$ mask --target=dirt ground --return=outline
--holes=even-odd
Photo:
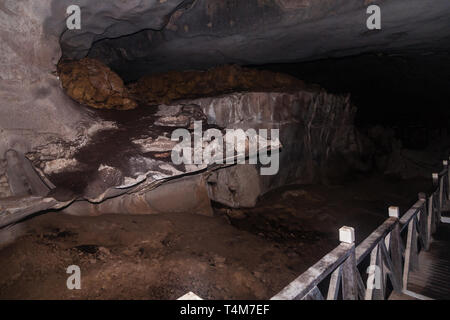
[[[214,218],[192,214],[136,215],[106,215],[95,217],[76,217],[54,212],[40,215],[0,232],[0,299],[176,299],[191,290],[205,299],[267,299],[275,294],[338,244],[338,228],[344,225],[355,227],[357,242],[361,241],[386,218],[388,205],[399,205],[402,213],[416,201],[418,191],[427,191],[430,187],[430,180],[397,181],[379,177],[338,186],[291,186],[276,190],[263,197],[255,208],[234,210],[216,206]],[[78,265],[81,270],[81,290],[68,290],[65,284],[69,275],[65,272],[69,265]]]

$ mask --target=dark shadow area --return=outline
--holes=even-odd
[[[364,54],[332,59],[326,59],[308,62],[287,64],[272,64],[252,67],[286,73],[310,83],[316,83],[329,92],[339,94],[351,94],[351,98],[358,109],[355,122],[360,129],[366,132],[368,127],[376,125],[394,128],[396,137],[402,141],[404,147],[411,149],[424,149],[434,140],[447,138],[449,126],[450,112],[448,105],[450,98],[450,57],[448,51],[434,52],[424,52],[406,53],[382,53]]]

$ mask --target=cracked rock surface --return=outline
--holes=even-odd
[[[58,66],[59,76],[63,87],[68,95],[76,101],[94,108],[103,109],[108,109],[127,110],[137,108],[137,103],[129,95],[128,90],[125,86],[121,78],[109,68],[101,62],[94,59],[85,58],[78,61],[61,61]]]
[[[144,102],[148,104],[152,104],[169,103],[175,100],[184,99],[189,99],[208,96],[216,96],[227,93],[238,91],[293,91],[303,89],[305,86],[304,82],[286,74],[254,69],[242,68],[236,65],[226,65],[210,69],[206,71],[188,71],[180,72],[174,71],[166,73],[145,76],[129,86],[132,93]]]

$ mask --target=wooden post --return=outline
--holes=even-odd
[[[393,283],[394,290],[400,293],[402,289],[400,280],[402,276],[402,249],[400,231],[400,226],[398,222],[394,228],[391,232],[389,249],[386,253],[387,254],[386,259],[389,259],[389,252],[390,250],[390,257],[392,261],[392,266],[390,271],[392,275],[391,279]],[[399,219],[399,207],[390,206],[388,212],[389,212],[389,216],[394,218]]]
[[[331,277],[328,291],[327,296],[327,300],[337,300],[338,295],[340,287],[341,278],[342,274],[342,266],[340,266],[332,273]]]
[[[449,171],[448,163],[447,161],[447,199],[450,200],[450,175],[448,169]],[[449,159],[450,161],[450,156]]]
[[[432,173],[432,176],[433,186],[437,187],[438,186],[439,174],[437,173]]]
[[[408,279],[410,270],[414,270],[417,266],[418,262],[417,241],[416,218],[415,217],[409,221],[405,254],[405,259],[403,271],[403,290],[407,290]]]
[[[443,169],[445,170],[445,174],[442,177],[443,198],[443,203],[440,205],[444,206],[444,205],[447,201],[449,199],[448,194],[449,187],[448,182],[448,160],[444,160],[442,161],[443,165]]]
[[[433,200],[433,195],[431,195],[428,200],[428,204],[426,229],[427,229],[426,236],[427,238],[425,244],[426,242],[425,250],[429,250],[431,242],[431,238],[433,221],[433,204],[434,198]]]
[[[418,255],[419,253],[418,243],[417,220],[418,216],[417,215],[412,219],[413,228],[412,232],[413,232],[412,238],[411,253],[411,260],[410,267],[411,265],[411,270],[417,270],[419,267]]]
[[[381,300],[385,300],[386,292],[385,287],[386,289],[387,278],[387,274],[386,274],[384,262],[382,254],[382,250],[380,244],[377,245],[378,249],[378,257],[377,255],[378,264],[380,268],[381,282],[381,286],[379,292],[375,292],[375,298]]]
[[[398,219],[399,217],[399,207],[394,206],[390,206],[388,209],[388,211],[389,217],[393,217]]]
[[[433,201],[432,208],[433,206],[432,219],[433,223],[432,224],[431,231],[431,235],[433,235],[436,231],[439,222],[438,211],[438,197],[439,193],[438,192],[434,192],[436,193],[433,196]]]
[[[347,258],[342,265],[342,296],[344,300],[357,300],[358,295],[357,278],[357,272],[355,252],[354,241],[355,243],[355,235],[353,227],[345,227],[345,226],[339,229],[339,237],[340,241],[349,244],[353,244],[352,250],[350,254]]]
[[[438,211],[437,210],[438,215],[437,216],[439,222],[441,219],[441,211],[443,207],[443,198],[444,186],[443,181],[444,183],[444,177],[440,177],[439,180],[439,196]]]
[[[422,207],[421,207],[418,219],[419,221],[419,227],[421,243],[422,243],[424,249],[428,248],[427,240],[428,242],[427,227],[428,223],[427,218],[427,201],[426,194],[422,192],[418,194],[418,198],[423,201]]]
[[[315,286],[301,299],[304,300],[324,300],[324,298],[322,294],[318,288],[319,287]]]
[[[365,294],[364,300],[372,300],[375,296],[375,289],[378,289],[374,287],[374,286],[377,281],[376,276],[378,276],[382,277],[382,274],[377,275],[376,271],[375,269],[373,270],[369,270],[374,273],[368,275]],[[370,256],[370,260],[369,269],[373,266],[376,268],[380,264],[378,251],[379,251],[379,245],[376,245],[372,250]],[[380,283],[381,286],[384,286],[383,279],[381,278],[382,279],[378,279]],[[385,297],[381,298],[382,299]]]
[[[437,173],[433,173],[432,176],[433,182],[433,186],[438,188],[435,192],[436,193],[433,198],[434,202],[433,203],[433,210],[437,210],[433,212],[433,220],[434,222],[432,226],[432,234],[435,232],[437,225],[441,218],[440,210],[441,210],[442,191],[441,184],[442,179],[439,178],[439,174]]]

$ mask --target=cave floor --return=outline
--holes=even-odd
[[[191,214],[133,215],[105,215],[94,217],[76,217],[54,212],[34,217],[1,233],[0,242],[5,243],[0,250],[0,299],[176,299],[191,290],[205,299],[267,299],[275,294],[338,244],[338,228],[344,225],[355,227],[357,242],[361,241],[386,218],[388,205],[399,205],[402,213],[416,201],[418,191],[428,191],[431,179],[421,179],[402,181],[374,177],[363,181],[353,182],[338,186],[296,185],[276,190],[263,197],[255,208],[238,210],[216,207],[214,217]],[[81,270],[81,290],[68,290],[66,267],[77,264]]]

